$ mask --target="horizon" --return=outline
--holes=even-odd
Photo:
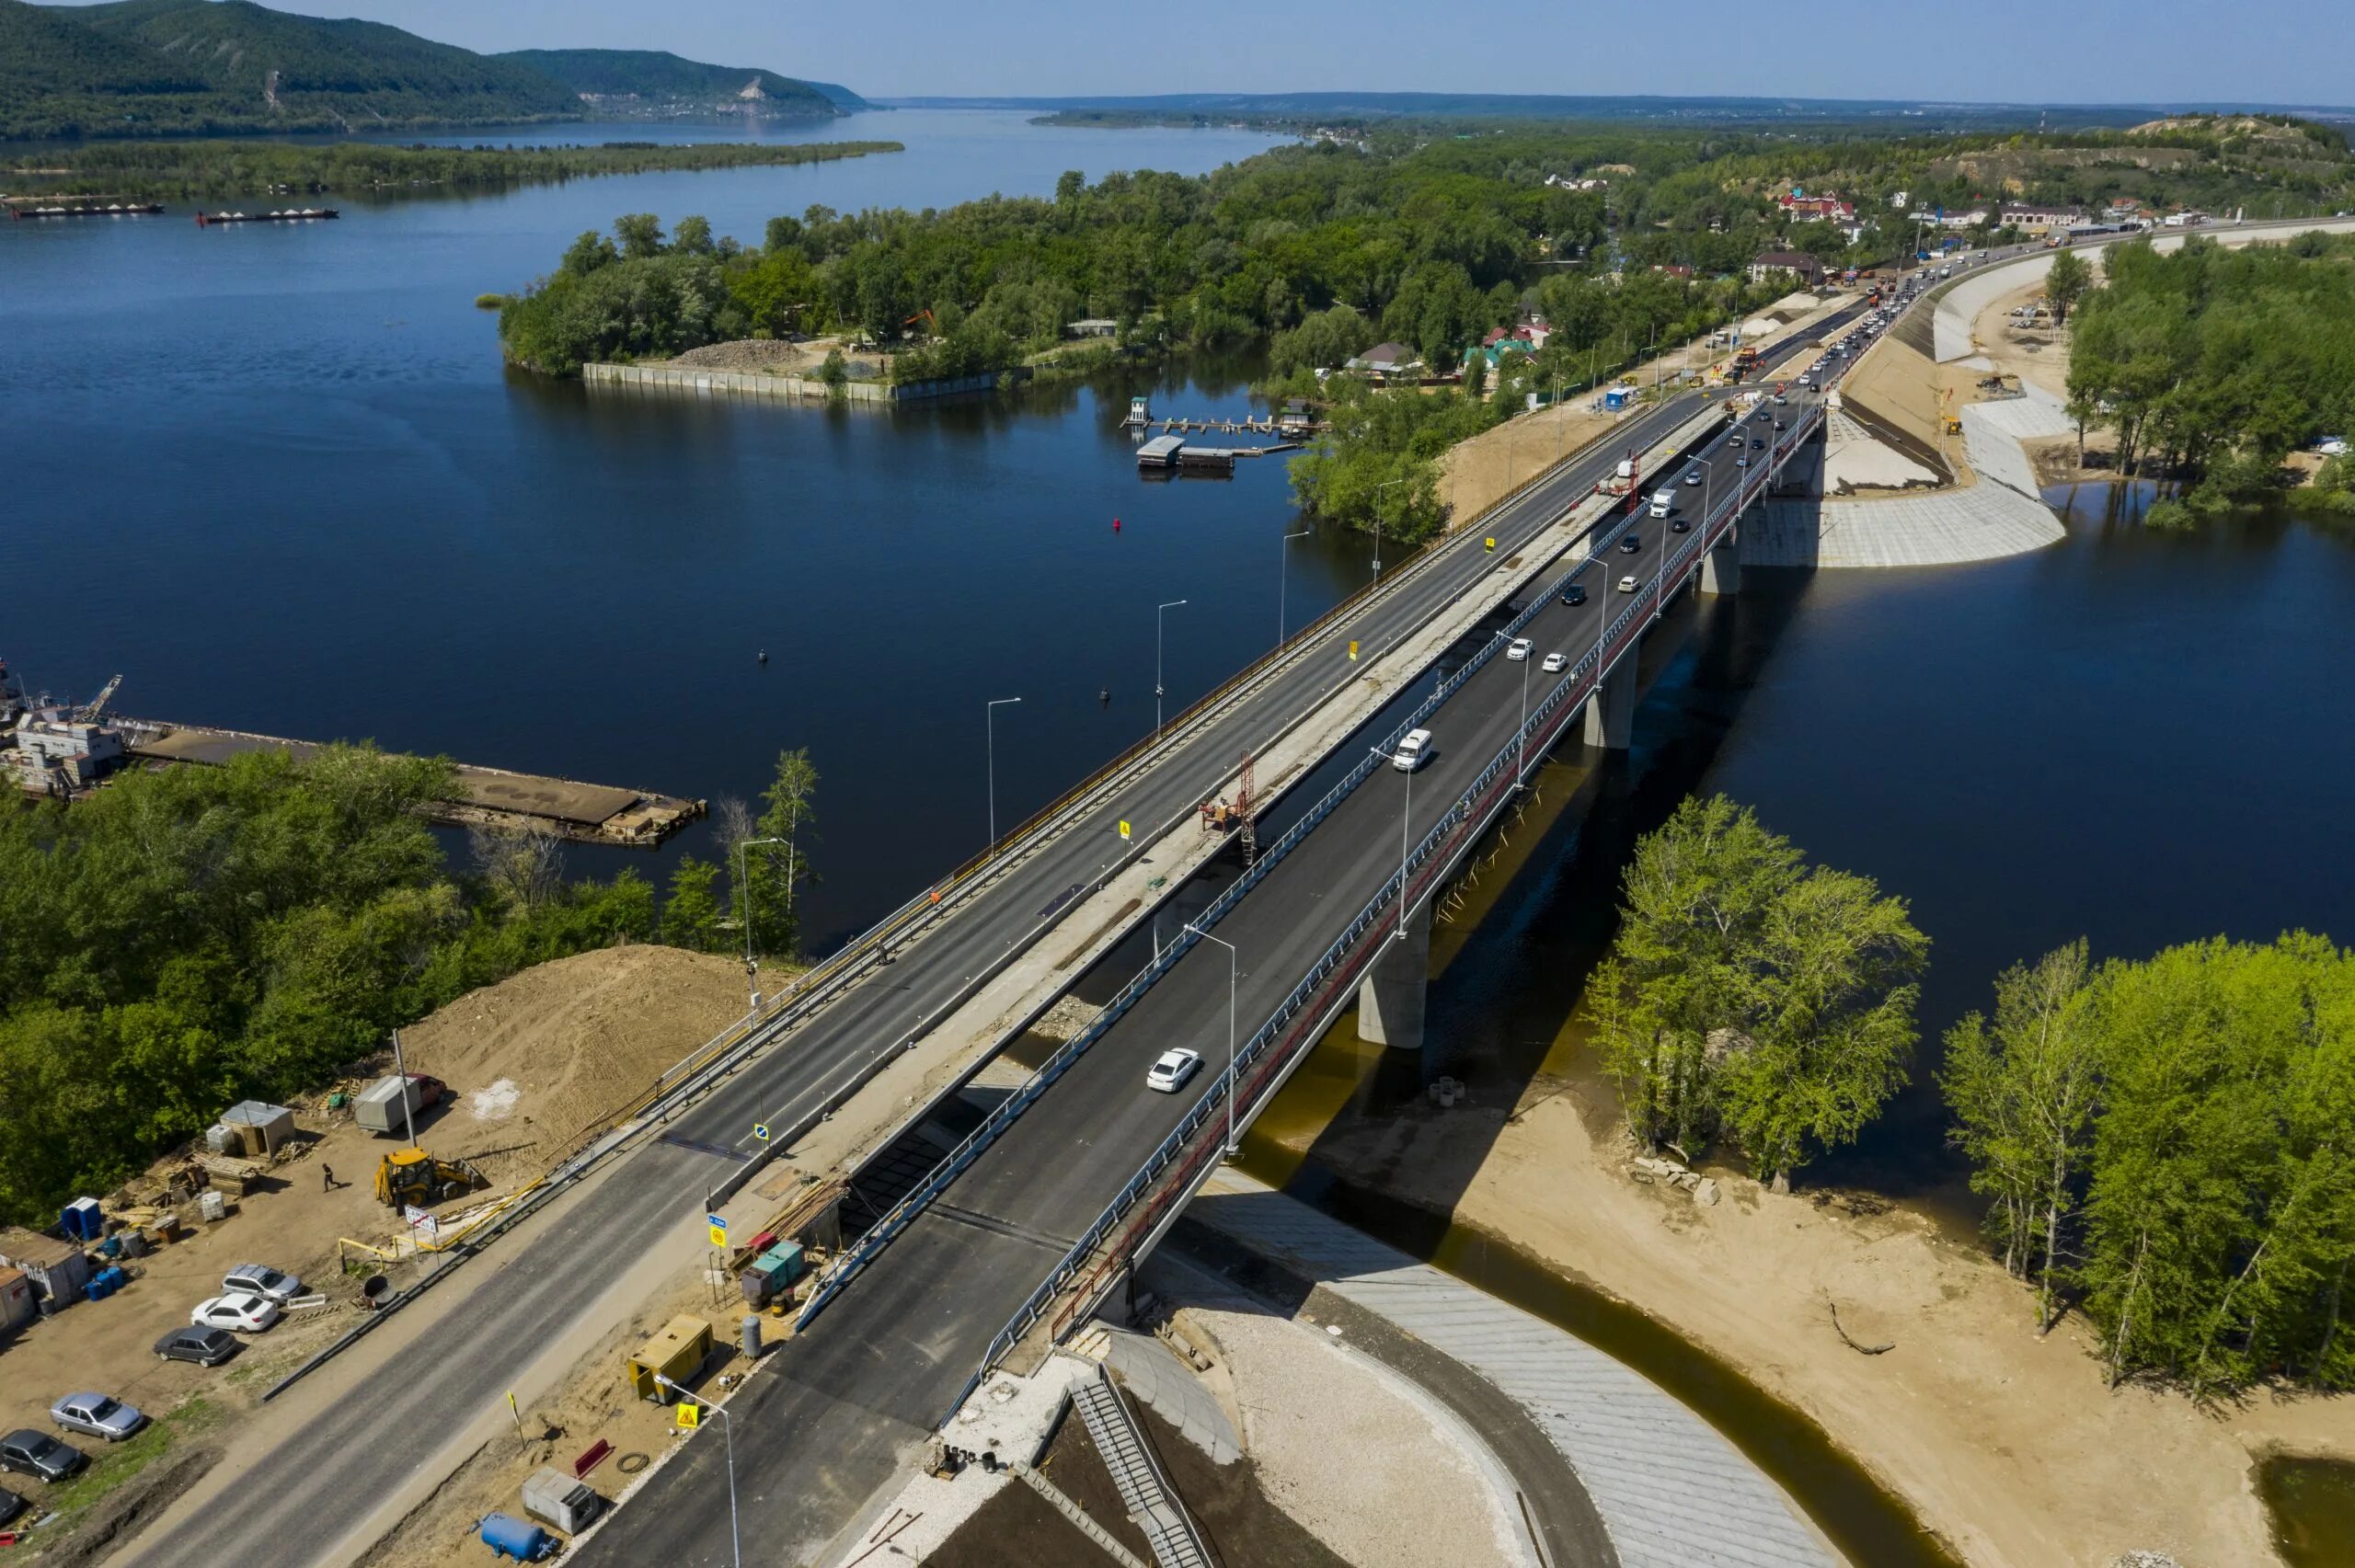
[[[655,50],[705,62],[840,84],[871,99],[962,98],[1029,99],[1407,93],[1555,97],[1735,98],[1995,108],[2228,107],[2265,112],[2339,111],[2348,89],[2329,51],[2284,49],[2286,40],[2338,36],[2344,13],[2317,0],[2267,0],[2230,29],[2215,29],[2211,12],[2177,2],[2136,8],[2104,0],[2060,15],[2025,0],[1998,0],[1972,14],[1968,42],[1951,16],[1926,17],[1842,0],[1803,21],[1764,27],[1752,11],[1712,0],[1672,35],[1640,15],[1603,8],[1583,17],[1529,0],[1485,0],[1442,17],[1407,0],[1361,0],[1353,29],[1337,33],[1315,19],[1230,3],[1198,11],[1148,59],[1134,50],[1134,32],[1103,29],[1099,12],[1069,0],[1032,0],[1019,25],[937,0],[914,0],[891,27],[892,58],[876,61],[872,25],[864,14],[819,11],[787,19],[751,0],[713,0],[686,16],[623,0],[518,0],[491,11],[466,0],[277,0],[269,8],[323,17],[370,20],[487,54],[530,48]],[[1565,81],[1501,83],[1500,75],[1531,74],[1524,62],[1558,60]],[[2086,92],[2086,60],[2120,91]],[[1238,55],[1228,41],[1246,34],[1256,47]],[[51,0],[67,11],[99,0]]]

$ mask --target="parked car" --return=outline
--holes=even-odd
[[[1198,1052],[1183,1048],[1173,1048],[1163,1053],[1148,1071],[1147,1084],[1150,1089],[1165,1093],[1175,1093],[1186,1083],[1200,1067],[1201,1059]]]
[[[1560,673],[1568,668],[1567,655],[1559,651],[1546,655],[1540,667],[1545,673]]]
[[[147,1418],[138,1409],[107,1394],[69,1394],[49,1407],[49,1418],[69,1432],[76,1432],[86,1437],[104,1437],[109,1443],[119,1443],[147,1424]]]
[[[225,1330],[207,1327],[190,1327],[176,1330],[158,1340],[153,1348],[160,1359],[184,1361],[209,1368],[219,1365],[236,1356],[243,1347],[243,1344]]]
[[[4,1528],[25,1510],[27,1504],[21,1496],[5,1488],[0,1488],[0,1528]]]
[[[1638,579],[1633,575],[1626,575],[1619,580],[1618,590],[1624,593],[1634,593],[1638,588]]]
[[[279,1306],[263,1298],[245,1293],[234,1293],[214,1298],[199,1304],[191,1312],[191,1323],[197,1326],[225,1329],[258,1334],[271,1326],[281,1315]]]
[[[1584,605],[1588,597],[1586,588],[1581,584],[1574,582],[1564,588],[1560,601],[1566,606],[1574,607]]]
[[[299,1277],[260,1264],[241,1264],[229,1270],[224,1278],[222,1288],[226,1293],[259,1296],[282,1307],[304,1293],[303,1282]]]
[[[1530,639],[1523,637],[1516,637],[1509,643],[1506,651],[1507,659],[1518,661],[1526,660],[1532,652],[1534,645]]]
[[[0,1439],[0,1471],[10,1471],[33,1476],[50,1483],[63,1481],[86,1465],[86,1456],[48,1434],[29,1428],[14,1431]]]

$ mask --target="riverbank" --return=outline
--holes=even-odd
[[[2271,1449],[2355,1459],[2355,1404],[2257,1391],[2236,1405],[2204,1412],[2172,1391],[2106,1387],[2086,1331],[2073,1318],[2039,1340],[2028,1294],[1976,1247],[1909,1209],[1806,1192],[1778,1198],[1732,1170],[1713,1170],[1722,1201],[1705,1206],[1676,1185],[1637,1184],[1608,1092],[1541,1074],[1514,1104],[1473,1098],[1448,1110],[1424,1103],[1377,1122],[1342,1119],[1314,1139],[1315,1160],[1349,1181],[1522,1246],[1557,1271],[1622,1299],[1711,1350],[1769,1392],[1805,1412],[1973,1565],[2107,1564],[2129,1550],[2164,1551],[2186,1564],[2276,1562],[2253,1464]]]

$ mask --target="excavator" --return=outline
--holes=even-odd
[[[389,1207],[424,1207],[488,1185],[481,1172],[468,1162],[438,1160],[420,1148],[412,1147],[390,1151],[381,1160],[374,1181],[377,1199]]]

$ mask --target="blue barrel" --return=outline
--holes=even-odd
[[[556,1543],[546,1531],[536,1524],[496,1511],[483,1518],[478,1528],[480,1539],[490,1547],[496,1558],[511,1558],[519,1562],[536,1562],[552,1553]]]

